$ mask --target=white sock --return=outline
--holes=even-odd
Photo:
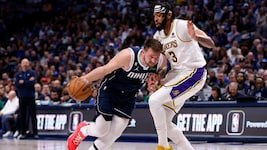
[[[115,141],[119,138],[127,126],[129,121],[129,119],[124,118],[114,115],[111,122],[111,126],[109,132],[109,133],[102,137],[97,138],[94,142],[95,146],[100,150],[110,150],[110,148]],[[87,150],[95,150],[94,145],[93,145]]]
[[[92,123],[88,125],[81,128],[81,133],[82,131],[83,135],[88,136],[100,137],[104,136],[108,133],[110,129],[111,121],[106,121],[103,117],[102,115],[99,115],[96,119],[95,123]]]

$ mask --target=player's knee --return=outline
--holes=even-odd
[[[105,115],[100,115],[99,117],[101,118],[97,118],[97,123],[95,132],[96,132],[97,137],[102,137],[108,134],[110,130],[111,124],[111,119],[110,122],[108,118],[108,121],[105,117]]]
[[[95,129],[96,135],[97,137],[101,137],[105,136],[109,133],[110,129],[110,125],[107,125],[107,126],[99,128],[96,130]]]
[[[105,129],[98,130],[98,134],[99,136],[97,137],[102,137],[106,136],[109,132],[109,128],[105,128]]]
[[[154,107],[158,106],[158,104],[156,96],[152,94],[152,96],[151,94],[148,101],[149,107]]]

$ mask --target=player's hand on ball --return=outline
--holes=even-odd
[[[85,100],[91,95],[93,91],[93,87],[89,84],[87,80],[83,78],[75,76],[75,77],[70,80],[67,85],[67,88],[69,96],[73,98],[74,100],[81,101]]]

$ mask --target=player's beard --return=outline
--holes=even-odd
[[[165,16],[160,26],[156,27],[158,31],[160,31],[164,29],[165,29],[167,21],[166,17]]]

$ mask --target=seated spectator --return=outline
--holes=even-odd
[[[227,56],[228,56],[230,60],[230,64],[233,65],[237,63],[238,62],[238,58],[241,53],[240,51],[241,51],[238,47],[234,46],[231,47],[231,48],[227,50]]]
[[[229,82],[236,82],[236,73],[233,71],[231,71],[228,76],[229,80]]]
[[[265,86],[267,86],[267,70],[265,70],[263,74],[263,78],[265,82]]]
[[[86,104],[95,105],[97,97],[98,91],[98,89],[93,89],[92,95],[86,100],[81,102],[85,104],[86,102]]]
[[[265,70],[267,69],[267,58],[263,58],[262,60],[261,58],[260,64],[261,68]]]
[[[5,126],[5,122],[6,118],[12,115],[18,110],[19,106],[19,100],[17,96],[15,90],[14,92],[13,90],[8,93],[8,100],[6,104],[5,104],[3,109],[0,112],[1,121],[2,133],[5,133],[6,131]]]
[[[203,88],[188,100],[192,101],[208,101],[210,94],[211,96],[212,87],[206,82]]]
[[[44,95],[43,95],[41,90],[42,90],[41,84],[37,83],[36,82],[34,86],[35,90],[35,100],[44,100]]]
[[[251,91],[250,92],[249,96],[250,94],[250,96],[254,96],[259,100],[267,100],[267,89],[265,85],[264,80],[262,77],[256,77],[255,80],[255,88]]]
[[[221,92],[221,93],[225,93],[226,92],[226,88],[229,83],[229,80],[226,78],[224,73],[220,72],[218,72],[217,75],[217,86],[220,88]]]
[[[0,84],[0,110],[3,108],[8,99],[6,95],[5,89],[3,84]]]
[[[244,95],[239,92],[238,91],[238,83],[236,82],[231,82],[228,87],[227,90],[227,92],[223,95],[223,99],[225,99],[227,101],[236,101],[238,97],[243,97]]]
[[[42,88],[42,94],[44,95],[44,99],[46,97],[51,97],[51,92],[50,88],[48,84],[44,84]]]
[[[209,96],[208,101],[223,101],[224,100],[221,93],[221,89],[217,86],[213,86],[212,89],[211,95]]]
[[[7,137],[11,137],[13,134],[14,139],[15,138],[19,135],[19,132],[18,128],[19,130],[18,114],[18,109],[14,114],[7,117],[5,121],[5,127],[7,131],[3,136],[3,138]]]
[[[238,92],[239,92],[244,95],[248,95],[249,90],[249,86],[246,82],[247,79],[246,74],[245,72],[241,72],[241,71],[237,73],[236,76],[236,80],[238,84]]]
[[[75,103],[77,102],[70,97],[66,88],[64,88],[62,92],[61,98],[60,99],[60,103]]]
[[[209,86],[213,86],[216,85],[217,81],[216,72],[212,69],[208,69],[208,77],[206,82],[207,82]]]
[[[61,99],[60,101],[61,95],[61,94],[58,90],[54,89],[51,91],[51,99],[52,103],[60,103]]]

